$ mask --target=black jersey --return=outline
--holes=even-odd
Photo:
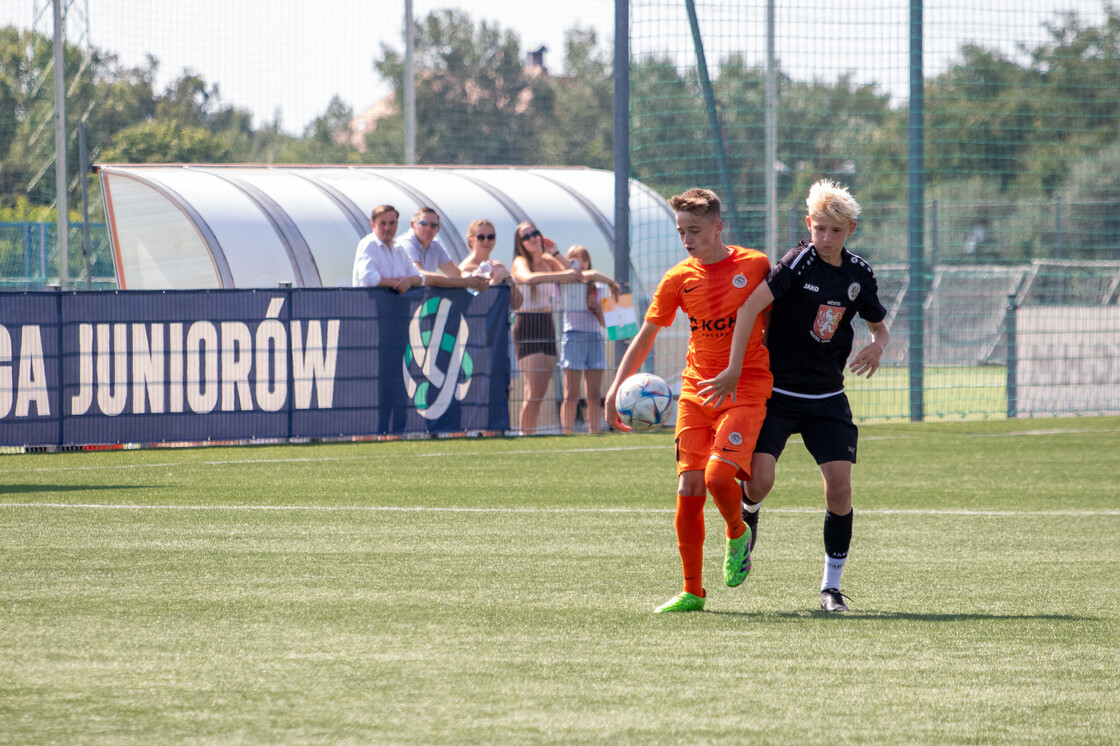
[[[884,320],[886,312],[878,297],[877,283],[871,267],[861,258],[843,248],[840,266],[835,267],[823,261],[810,243],[804,241],[788,252],[769,272],[767,283],[774,297],[767,338],[775,391],[810,397],[824,396],[842,392],[844,383],[844,367],[852,349],[854,334],[852,323],[857,312],[865,321],[875,323]]]

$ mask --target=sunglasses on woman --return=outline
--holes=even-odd
[[[484,234],[480,233],[474,236],[477,240],[488,241],[493,240],[497,237],[495,233]]]
[[[527,241],[542,235],[539,230],[534,230],[521,235],[520,238],[522,242]]]

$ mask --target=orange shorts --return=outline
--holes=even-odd
[[[717,458],[739,466],[739,479],[749,479],[751,461],[756,441],[766,414],[766,399],[744,403],[725,402],[717,409],[702,405],[699,400],[692,397],[681,397],[678,402],[676,430],[676,453],[678,474],[685,471],[704,470],[710,459]]]

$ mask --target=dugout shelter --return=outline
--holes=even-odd
[[[600,169],[560,167],[437,167],[153,164],[102,164],[97,165],[120,289],[173,289],[349,286],[356,243],[370,231],[370,211],[379,204],[390,203],[400,211],[402,234],[414,210],[423,204],[435,208],[442,221],[439,239],[456,262],[467,256],[466,229],[475,218],[491,219],[499,233],[493,256],[508,265],[512,260],[513,231],[518,223],[530,219],[564,251],[574,243],[588,247],[596,270],[614,275],[614,174]],[[679,257],[672,209],[660,196],[636,180],[631,180],[630,282],[636,298],[647,298],[662,274]]]

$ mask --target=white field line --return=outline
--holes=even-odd
[[[515,507],[377,506],[251,505],[159,505],[72,503],[0,503],[0,508],[101,510],[150,511],[255,511],[278,512],[347,512],[368,513],[391,512],[431,512],[509,514],[532,513],[589,513],[622,514],[674,513],[674,508],[650,508],[644,507],[618,508]],[[1079,517],[1120,516],[1120,510],[1063,510],[1041,511],[1011,511],[956,509],[860,509],[859,515],[939,515],[1013,517],[1032,516],[1064,516]],[[821,508],[767,508],[767,513],[792,514],[819,514]]]
[[[489,457],[511,455],[526,455],[606,452],[672,450],[673,445],[599,448],[567,448],[548,451],[540,450],[512,450],[497,452],[445,452],[370,454],[340,457],[325,456],[312,458],[304,457],[260,459],[233,459],[209,460],[197,462],[183,461],[108,465],[45,467],[26,469],[0,469],[0,474],[91,471],[129,469],[268,464],[322,463],[352,461],[366,461],[394,459],[466,457]]]
[[[184,461],[103,465],[48,467],[0,469],[0,474],[59,473],[89,471],[160,468],[176,468],[206,466],[230,466],[264,464],[324,463],[367,460],[416,458],[420,453],[387,453],[337,457],[327,456],[311,458],[303,457],[256,459],[213,459],[197,462]],[[509,450],[500,452],[459,451],[423,453],[424,457],[446,458],[451,457],[492,457],[498,455],[538,455],[545,452],[553,454],[672,450],[672,444],[611,447],[558,448],[547,451],[536,449]],[[971,438],[1012,437],[1029,437],[1072,434],[1120,432],[1120,428],[1106,429],[1070,429],[1028,430],[1003,433],[981,433],[958,436]],[[921,436],[908,434],[861,437],[862,441],[912,440]],[[790,439],[791,443],[800,442],[800,437],[795,435]]]

